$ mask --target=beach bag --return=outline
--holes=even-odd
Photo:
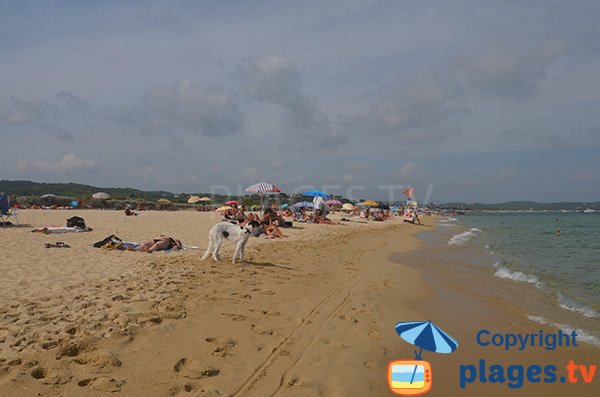
[[[114,235],[110,235],[104,239],[97,242],[93,244],[93,247],[97,248],[110,247],[122,245],[122,240],[118,237]]]
[[[67,219],[67,227],[77,227],[82,229],[86,229],[86,225],[84,219],[80,217],[76,216],[72,217]]]

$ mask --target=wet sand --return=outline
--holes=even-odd
[[[596,346],[580,341],[577,347],[559,347],[555,350],[548,350],[544,347],[527,347],[521,351],[514,347],[507,351],[503,347],[481,346],[477,343],[477,333],[481,330],[489,330],[491,334],[539,334],[541,330],[545,334],[556,333],[558,328],[533,322],[526,317],[538,299],[538,292],[529,285],[500,279],[493,276],[493,270],[475,266],[468,266],[461,257],[464,253],[456,254],[456,248],[446,245],[447,238],[456,232],[448,233],[447,229],[440,228],[433,233],[427,233],[427,243],[422,249],[394,258],[398,261],[420,270],[423,280],[429,287],[430,295],[420,301],[418,308],[427,320],[431,320],[459,341],[459,348],[451,354],[424,353],[423,358],[432,364],[433,390],[427,395],[438,396],[460,395],[475,396],[503,396],[507,395],[528,396],[598,396],[598,375],[591,384],[585,384],[578,374],[578,384],[561,383],[559,378],[567,376],[566,366],[571,359],[577,364],[599,365],[600,351]],[[505,382],[492,384],[489,379],[490,365],[499,364],[506,370],[512,365],[523,365],[525,369],[532,365],[555,365],[558,380],[554,383],[532,383],[525,380],[520,388],[509,388],[508,383],[518,386],[519,382],[509,380],[507,372]],[[464,388],[460,387],[460,365],[475,365],[480,376],[479,363],[481,359],[485,360],[487,369],[487,382],[483,383],[478,378]],[[546,305],[539,305],[533,314],[545,316]],[[410,357],[412,346],[405,344],[406,358]],[[489,342],[490,336],[482,338]]]

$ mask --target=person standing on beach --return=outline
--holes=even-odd
[[[315,212],[315,216],[317,217],[321,217],[323,212],[323,208],[324,202],[322,197],[320,196],[315,196],[313,200],[313,204]]]

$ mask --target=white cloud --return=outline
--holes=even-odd
[[[244,96],[251,100],[262,101],[280,106],[283,110],[283,127],[286,138],[304,146],[313,147],[320,147],[331,144],[339,144],[345,142],[345,137],[341,135],[329,117],[317,104],[315,99],[306,95],[302,87],[300,76],[293,61],[287,57],[275,54],[268,54],[257,56],[251,56],[244,59],[235,67],[235,74],[241,85]]]
[[[258,168],[254,167],[250,167],[250,168],[243,169],[240,174],[241,177],[245,180],[257,181],[262,178],[263,174]]]
[[[395,142],[404,145],[426,144],[439,141],[460,134],[461,126],[456,121],[458,117],[465,114],[466,110],[458,100],[456,89],[449,83],[447,79],[435,73],[419,73],[412,75],[400,72],[391,83],[380,88],[375,94],[375,99],[367,113],[344,117],[344,127],[350,131],[371,138],[392,138]]]
[[[97,161],[90,159],[84,159],[73,153],[69,153],[64,155],[60,161],[54,163],[50,163],[45,161],[20,161],[17,167],[20,172],[27,173],[50,173],[54,174],[67,173],[71,173],[83,170],[94,168],[99,165]]]
[[[133,130],[145,135],[170,135],[176,133],[180,133],[209,136],[227,136],[237,134],[243,130],[244,122],[244,117],[233,97],[221,89],[215,88],[206,89],[189,80],[181,80],[168,87],[155,86],[145,91],[141,99],[140,104],[132,108],[124,107],[113,107],[104,111],[105,118],[129,130]]]

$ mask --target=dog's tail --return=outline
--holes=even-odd
[[[209,233],[209,242],[206,251],[202,257],[201,260],[204,260],[208,258],[213,247],[214,242],[213,241],[212,233]]]

